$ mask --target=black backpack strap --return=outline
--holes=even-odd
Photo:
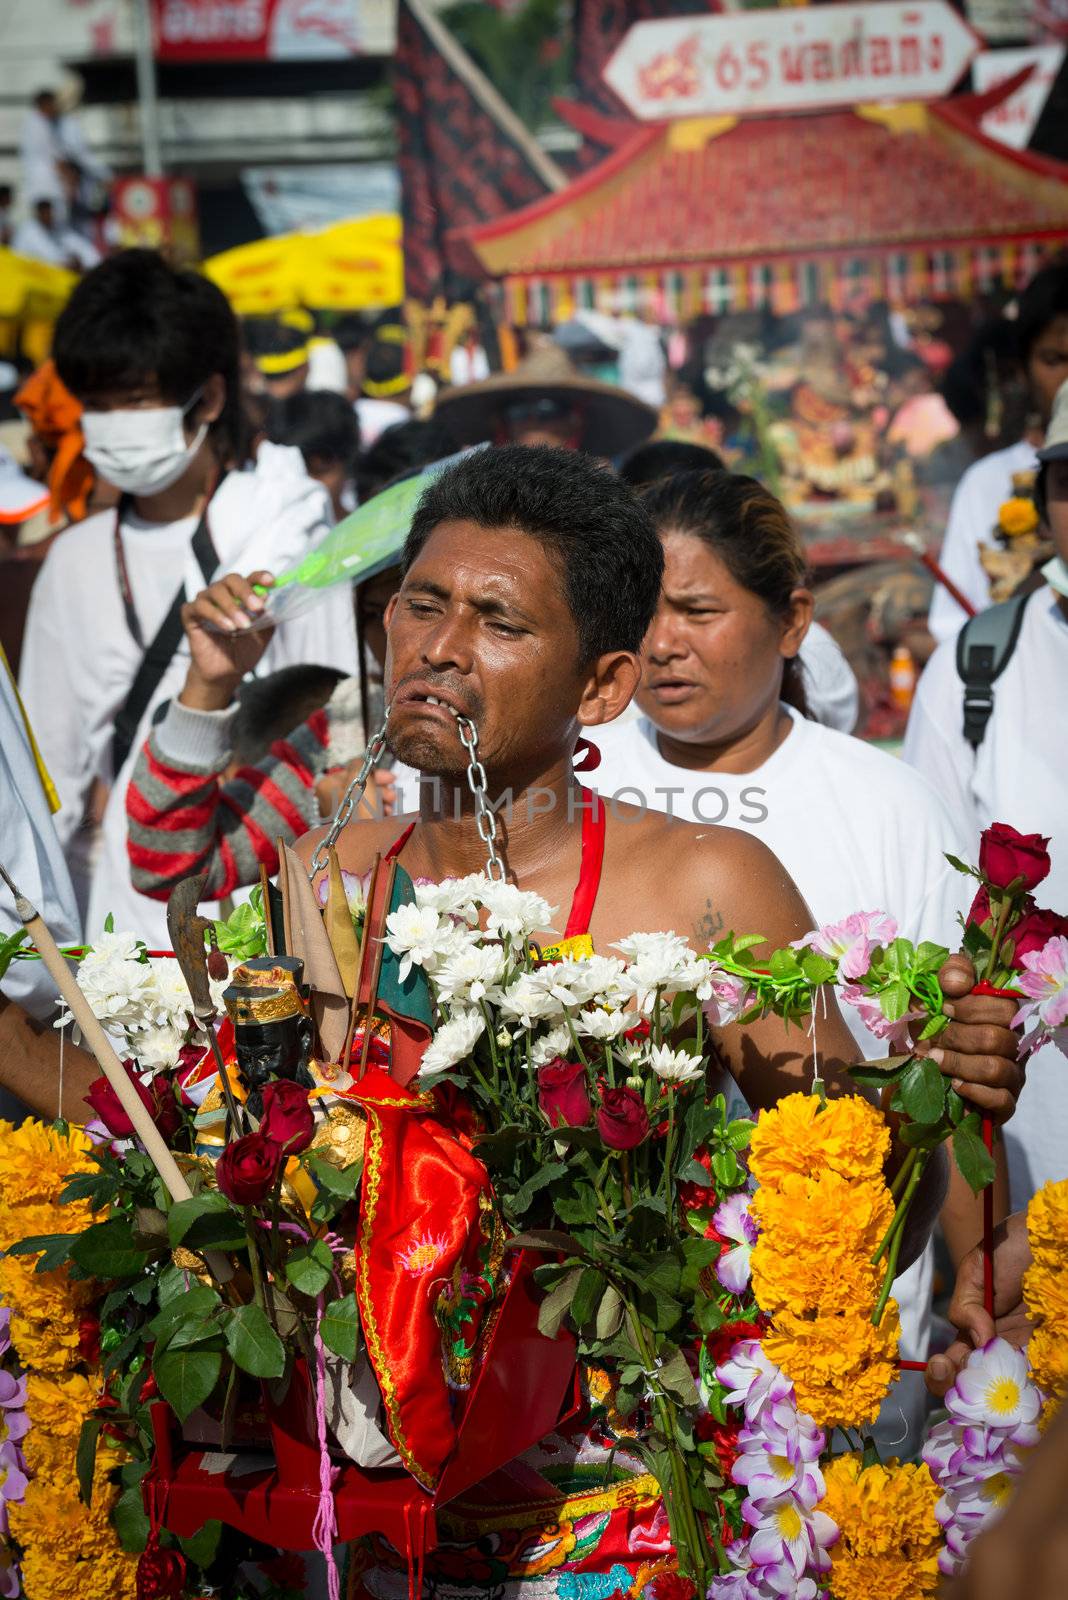
[[[178,591],[155,636],[146,649],[125,700],[115,719],[112,749],[112,767],[114,778],[118,776],[131,750],[143,717],[180,643],[183,633],[181,611],[186,598],[184,584]],[[218,556],[212,541],[205,508],[192,539],[192,549],[205,582],[209,584],[218,566]]]
[[[1017,645],[1028,595],[1018,595],[1007,601],[984,610],[967,621],[958,635],[956,654],[957,672],[964,686],[963,703],[963,736],[976,751],[981,744],[994,706],[993,685],[1008,664]]]

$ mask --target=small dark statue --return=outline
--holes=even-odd
[[[241,1081],[246,1090],[248,1111],[258,1119],[262,1114],[262,1090],[271,1079],[287,1078],[308,1089],[315,1087],[308,1067],[313,1031],[299,991],[303,965],[296,957],[266,956],[247,959],[233,971],[231,985],[224,991],[223,999],[234,1028],[236,1063]]]

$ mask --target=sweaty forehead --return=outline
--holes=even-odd
[[[495,602],[522,610],[529,617],[549,625],[564,622],[573,627],[565,593],[562,563],[553,546],[512,527],[486,528],[468,521],[445,521],[435,527],[406,573],[404,588],[410,590],[426,585],[454,599],[475,604]]]

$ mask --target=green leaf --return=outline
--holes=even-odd
[[[808,951],[801,959],[801,970],[808,983],[818,986],[833,980],[837,971],[836,963],[831,961],[826,957],[814,951]]]
[[[319,1329],[324,1344],[336,1354],[348,1361],[354,1361],[358,1352],[359,1318],[355,1296],[350,1294],[327,1304]]]
[[[21,927],[0,940],[0,978],[3,977],[19,949],[29,938],[28,929]]]
[[[598,1269],[592,1266],[584,1269],[577,1284],[570,1308],[570,1318],[576,1327],[583,1327],[592,1319],[601,1299],[605,1285],[604,1274]]]
[[[959,872],[967,876],[978,877],[979,875],[977,868],[963,861],[956,856],[948,852],[943,852],[947,861]]]
[[[66,1263],[70,1258],[72,1244],[81,1236],[78,1234],[33,1236],[17,1241],[7,1247],[5,1254],[16,1256],[35,1254],[40,1253],[41,1259],[36,1263],[35,1272],[42,1272],[54,1270]]]
[[[175,1203],[168,1216],[168,1232],[172,1247],[182,1244],[193,1250],[211,1249],[234,1250],[247,1244],[243,1220],[225,1197],[217,1192],[209,1192]]]
[[[596,1330],[597,1338],[602,1340],[614,1337],[621,1327],[623,1318],[623,1303],[621,1294],[610,1282],[606,1287],[597,1310],[596,1321]]]
[[[662,1389],[672,1394],[687,1407],[696,1407],[698,1403],[698,1393],[691,1371],[681,1350],[675,1348],[670,1356],[658,1369],[658,1381]]]
[[[800,970],[800,964],[797,951],[787,947],[773,951],[769,961],[769,971],[772,978],[778,981],[794,977]]]
[[[918,1037],[920,1041],[925,1041],[935,1037],[939,1034],[949,1025],[950,1019],[945,1013],[939,1012],[929,1018]]]
[[[939,1121],[943,1114],[947,1082],[936,1063],[927,1058],[917,1058],[905,1072],[900,1081],[899,1092],[902,1106],[907,1115],[916,1123],[930,1125]]]
[[[200,1323],[221,1305],[220,1296],[213,1288],[197,1283],[190,1288],[185,1295],[172,1300],[158,1312],[149,1324],[149,1330],[157,1339],[165,1341],[171,1330],[187,1321]]]
[[[742,936],[733,941],[733,954],[738,955],[751,948],[766,943],[766,936],[753,934]],[[729,950],[724,950],[722,954],[730,954]]]
[[[287,1260],[285,1270],[287,1279],[299,1292],[314,1298],[324,1290],[331,1280],[332,1271],[317,1260],[310,1249],[297,1249]]]
[[[119,1278],[139,1274],[145,1265],[145,1252],[136,1246],[133,1240],[132,1221],[120,1217],[92,1225],[76,1238],[70,1248],[70,1257],[86,1274],[99,1279]]]
[[[512,1198],[512,1206],[515,1214],[522,1214],[529,1206],[534,1195],[556,1179],[564,1175],[568,1169],[566,1163],[558,1161],[547,1164],[539,1169],[529,1178],[522,1185]]]
[[[577,1286],[583,1270],[577,1267],[570,1270],[548,1294],[539,1308],[538,1319],[539,1332],[546,1338],[555,1338],[559,1332],[574,1297]]]
[[[908,1063],[913,1059],[910,1055],[902,1064],[887,1068],[879,1061],[855,1063],[847,1068],[850,1076],[858,1083],[875,1085],[879,1087],[899,1082],[907,1068]]]
[[[899,980],[886,986],[878,996],[880,1007],[885,1018],[891,1022],[899,1021],[909,1009],[910,1001],[910,992],[905,982]]]
[[[202,1568],[209,1566],[215,1558],[223,1526],[221,1521],[207,1521],[192,1535],[178,1540],[181,1550],[190,1561]]]
[[[149,1538],[150,1524],[144,1509],[140,1484],[135,1484],[126,1489],[116,1502],[110,1518],[123,1550],[131,1554],[138,1554],[144,1550]]]
[[[732,1150],[715,1150],[711,1157],[711,1164],[714,1176],[721,1187],[730,1188],[738,1182],[741,1172],[736,1156]]]
[[[81,1428],[76,1453],[76,1473],[80,1497],[86,1506],[91,1505],[93,1481],[99,1434],[105,1418],[97,1415],[91,1415],[84,1420]]]
[[[724,1314],[716,1302],[708,1297],[700,1297],[695,1303],[694,1315],[698,1330],[703,1333],[715,1332],[722,1324],[725,1319]]]
[[[730,1121],[727,1130],[727,1137],[733,1149],[740,1151],[748,1148],[756,1123],[749,1119],[740,1118]]]
[[[247,1304],[236,1309],[226,1328],[226,1344],[234,1363],[244,1371],[256,1377],[280,1377],[285,1370],[286,1360],[285,1349],[264,1312],[257,1304]]]
[[[206,1400],[215,1387],[221,1371],[222,1359],[220,1354],[214,1351],[165,1349],[154,1353],[153,1370],[161,1395],[171,1406],[180,1421],[184,1422],[192,1412]]]
[[[84,1199],[89,1201],[94,1211],[113,1200],[118,1190],[121,1178],[117,1170],[77,1173],[68,1179],[59,1197],[59,1203],[65,1204]]]
[[[692,1295],[696,1292],[703,1272],[714,1265],[719,1256],[721,1249],[719,1242],[694,1236],[684,1240],[681,1247],[684,1259],[684,1265],[681,1277],[680,1293]]]
[[[948,958],[949,952],[945,946],[929,941],[922,941],[916,949],[915,958],[916,969],[921,972],[937,972]]]
[[[994,1180],[995,1164],[976,1128],[976,1122],[973,1118],[974,1114],[969,1114],[954,1130],[952,1137],[954,1157],[959,1171],[976,1195]]]
[[[688,1163],[677,1172],[676,1177],[678,1183],[688,1182],[704,1188],[711,1188],[711,1177],[708,1171],[701,1162],[692,1158]]]
[[[362,1173],[362,1164],[355,1163],[344,1169],[339,1169],[321,1157],[312,1156],[307,1158],[305,1163],[316,1183],[331,1194],[345,1200],[353,1198],[359,1186]]]

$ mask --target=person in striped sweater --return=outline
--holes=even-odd
[[[391,568],[357,589],[358,633],[370,662],[364,683],[315,668],[291,668],[259,680],[246,677],[270,642],[271,630],[249,630],[247,621],[263,606],[252,585],[271,582],[270,574],[229,575],[204,589],[182,612],[191,658],[183,690],[166,708],[137,757],[127,793],[128,850],[133,886],[151,899],[165,900],[180,880],[207,871],[206,898],[222,898],[259,881],[261,866],[272,876],[278,869],[278,839],[288,844],[333,812],[360,762],[366,743],[364,700],[367,679],[380,675],[385,655],[384,610],[399,581],[399,568]],[[414,796],[418,776],[407,768],[377,772],[363,804],[370,816],[398,810],[398,788]]]

